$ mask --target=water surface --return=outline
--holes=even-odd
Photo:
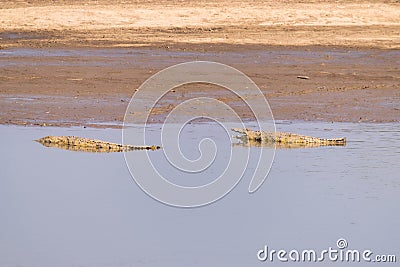
[[[263,50],[247,51],[244,55],[242,51],[220,51],[222,52],[208,51],[199,52],[193,51],[178,51],[158,49],[136,48],[122,48],[90,49],[86,48],[74,49],[60,49],[50,48],[46,49],[20,48],[7,48],[0,51],[0,67],[15,66],[25,66],[29,65],[38,66],[101,66],[148,67],[159,68],[162,61],[164,66],[169,66],[180,63],[196,60],[206,60],[238,65],[250,62],[257,66],[262,67],[271,64],[296,65],[319,64],[348,64],[353,65],[355,61],[359,65],[372,65],[377,66],[386,64],[387,61],[392,61],[396,64],[400,63],[398,59],[400,52],[396,50],[370,50],[362,51],[339,48],[335,48],[328,50],[307,50],[307,49],[295,51],[289,49],[277,50]],[[38,60],[31,60],[27,63],[27,58]]]
[[[399,209],[400,193],[400,124],[373,124],[278,122],[277,129],[324,137],[347,137],[349,141],[346,147],[324,147],[308,149],[278,149],[270,174],[265,183],[255,194],[248,194],[247,189],[254,164],[250,164],[245,176],[236,188],[222,200],[203,208],[183,209],[170,207],[154,200],[141,191],[130,176],[122,153],[82,153],[44,147],[32,140],[48,135],[76,135],[120,142],[122,133],[117,129],[45,128],[1,126],[0,181],[0,266],[69,266],[101,267],[116,266],[259,266],[271,264],[257,261],[256,252],[266,244],[273,249],[323,249],[336,246],[336,239],[346,238],[351,249],[370,249],[377,253],[400,255]],[[213,126],[193,126],[189,131],[210,136],[216,133]],[[183,135],[182,143],[189,145],[196,141],[195,134]],[[162,159],[162,151],[154,151],[152,157]],[[221,170],[217,165],[209,174]],[[235,145],[232,149],[246,149]],[[257,153],[258,148],[253,148],[251,153]],[[344,265],[337,262],[331,266]]]

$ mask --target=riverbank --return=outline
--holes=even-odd
[[[120,127],[129,100],[135,91],[150,76],[171,65],[192,60],[205,60],[221,62],[237,68],[253,79],[268,100],[275,118],[279,120],[363,122],[398,122],[400,118],[400,34],[400,4],[396,1],[340,1],[333,3],[326,1],[266,1],[253,1],[247,4],[237,1],[184,1],[179,4],[173,4],[167,1],[115,1],[103,0],[84,5],[77,1],[43,1],[5,1],[0,8],[0,123],[5,124],[108,127]],[[219,88],[203,86],[185,86],[167,94],[155,111],[154,121],[158,122],[177,104],[193,96],[212,96],[237,108],[240,115],[246,119],[252,116],[244,110],[240,110],[241,102],[233,95]],[[310,79],[297,79],[306,75]]]

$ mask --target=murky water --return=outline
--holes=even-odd
[[[255,166],[250,164],[248,171],[235,189],[223,199],[206,207],[194,209],[172,208],[154,200],[141,191],[130,176],[122,153],[83,153],[44,147],[32,140],[48,135],[76,135],[121,142],[121,131],[116,129],[44,128],[1,126],[0,181],[0,266],[119,266],[260,266],[272,263],[257,261],[257,251],[267,245],[272,249],[298,250],[309,249],[321,250],[336,246],[338,238],[346,238],[350,249],[369,249],[378,254],[396,254],[398,261],[400,256],[399,208],[400,194],[400,124],[371,124],[279,122],[277,129],[322,137],[347,137],[349,141],[346,147],[326,147],[307,149],[278,149],[270,174],[265,183],[255,194],[248,194],[249,174]],[[191,127],[181,141],[186,145],[198,141],[190,132],[215,134],[214,127],[204,125]],[[338,262],[325,262],[324,265],[336,266],[346,264]],[[162,151],[156,151],[152,154],[155,159],[162,156]],[[253,148],[251,153],[256,153],[261,148]],[[232,149],[246,149],[234,145]],[[219,170],[218,166],[209,173]]]
[[[227,64],[241,64],[251,62],[256,65],[265,66],[265,64],[282,64],[286,65],[301,64],[319,64],[328,62],[332,64],[352,64],[356,61],[358,65],[373,65],[378,66],[384,64],[389,60],[395,62],[392,64],[399,64],[399,59],[400,52],[396,50],[386,51],[375,50],[365,51],[342,49],[338,48],[336,49],[316,51],[302,50],[297,51],[289,50],[247,51],[246,53],[229,51],[221,52],[206,51],[202,52],[174,51],[169,51],[153,49],[140,49],[136,48],[132,49],[128,48],[124,49],[119,48],[97,49],[41,49],[19,48],[9,48],[0,50],[0,67],[15,66],[27,66],[31,65],[38,66],[110,66],[141,67],[145,66],[159,68],[162,61],[164,66],[195,60],[209,60],[219,62],[223,61]],[[41,60],[27,62],[26,58],[36,58]],[[69,61],[59,60],[63,58],[74,59]]]

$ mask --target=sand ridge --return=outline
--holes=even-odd
[[[109,0],[95,1],[83,4],[79,1],[5,1],[0,7],[0,32],[21,32],[37,34],[34,38],[27,38],[31,46],[139,46],[164,43],[205,43],[283,45],[334,45],[360,47],[400,48],[400,3],[396,1],[283,1],[187,1],[113,1]],[[23,40],[10,40],[3,36],[0,40],[0,46],[5,47],[27,45]]]

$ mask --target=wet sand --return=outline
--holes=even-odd
[[[312,47],[307,48],[257,47],[231,47],[228,52],[214,47],[213,52],[186,51],[158,49],[122,49],[12,50],[0,57],[1,81],[0,98],[1,104],[0,113],[1,123],[45,125],[120,125],[131,96],[141,83],[158,71],[173,64],[193,60],[212,60],[228,64],[244,72],[257,84],[267,98],[276,119],[283,120],[303,120],[365,122],[389,122],[400,121],[400,78],[398,68],[399,51],[375,50],[355,50]],[[153,112],[155,116],[154,120],[158,122],[177,104],[186,99],[202,96],[212,96],[233,106],[245,118],[251,118],[249,111],[241,108],[243,104],[240,100],[226,90],[214,86],[194,85],[181,87],[166,95]],[[299,74],[309,76],[308,80],[298,79]],[[19,56],[22,52],[29,55]]]
[[[282,3],[254,1],[251,6],[234,1],[214,3],[207,1],[184,1],[181,5],[154,1],[124,3],[104,0],[84,6],[77,1],[37,1],[33,2],[5,1],[0,8],[0,114],[0,124],[44,125],[79,125],[100,127],[121,125],[127,105],[136,88],[157,71],[174,64],[194,60],[209,60],[228,64],[244,72],[258,85],[268,100],[276,119],[363,122],[400,122],[400,40],[399,3],[395,1],[340,1],[333,4],[326,1],[287,2]],[[165,96],[155,110],[153,120],[159,122],[178,103],[194,96],[213,96],[231,105],[245,118],[252,117],[238,99],[225,90],[203,85],[179,88]],[[304,75],[311,78],[305,81],[296,77]]]

